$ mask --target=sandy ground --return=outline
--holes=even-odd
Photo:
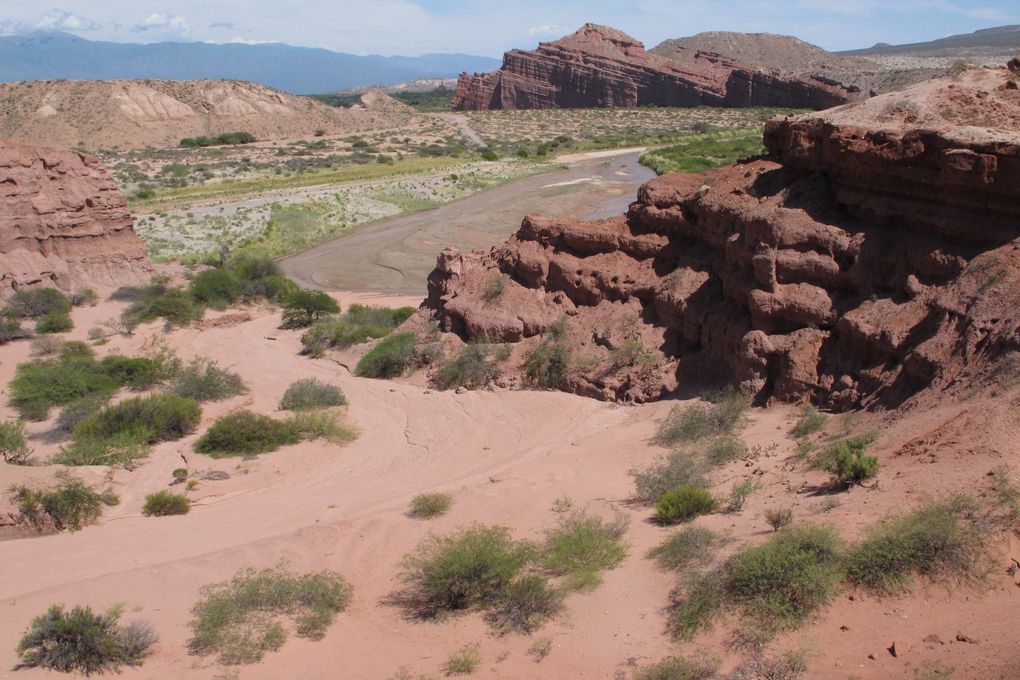
[[[463,250],[488,248],[504,241],[517,230],[524,214],[535,212],[555,216],[582,215],[599,218],[622,214],[635,195],[638,186],[654,177],[654,173],[637,162],[640,150],[629,149],[576,155],[558,160],[568,164],[566,169],[517,180],[431,210],[366,225],[350,235],[282,260],[281,265],[287,275],[305,286],[334,290],[367,290],[425,296],[427,275],[434,266],[436,254],[444,247],[452,244]]]
[[[342,365],[352,358],[342,355],[315,360],[299,356],[299,332],[278,330],[278,312],[248,308],[247,321],[174,331],[167,337],[183,358],[206,355],[239,372],[251,389],[248,395],[205,407],[201,431],[217,417],[242,406],[272,414],[284,389],[294,380],[312,376],[338,384],[350,399],[348,418],[361,436],[347,448],[308,442],[250,461],[214,460],[191,451],[195,436],[160,446],[133,471],[98,468],[78,471],[93,484],[109,481],[123,502],[107,510],[99,523],[78,532],[0,542],[0,678],[60,677],[37,670],[15,670],[14,644],[31,619],[53,603],[124,606],[125,618],[151,621],[162,639],[142,668],[124,670],[124,678],[390,678],[402,665],[417,675],[439,676],[446,657],[466,644],[479,643],[483,659],[477,678],[629,678],[633,668],[672,653],[708,652],[732,669],[741,659],[723,643],[737,622],[731,619],[696,645],[675,646],[664,632],[665,609],[675,576],[661,573],[642,555],[671,532],[649,522],[650,510],[627,502],[633,488],[627,470],[653,461],[666,451],[648,442],[669,403],[624,407],[553,392],[435,392],[412,384],[353,378]],[[474,522],[505,524],[519,537],[536,538],[557,520],[552,503],[564,496],[600,515],[624,514],[629,520],[630,557],[596,591],[568,596],[566,613],[533,636],[494,637],[477,613],[440,623],[413,622],[384,600],[398,588],[398,562],[430,532],[446,532]],[[983,585],[970,587],[931,586],[905,597],[880,599],[845,592],[803,628],[778,640],[774,648],[804,650],[810,662],[809,678],[912,678],[921,661],[937,660],[956,669],[955,679],[1015,678],[1020,659],[1013,622],[1020,611],[1020,590],[1004,568],[1020,549],[1015,542],[998,545],[994,571]],[[763,508],[791,506],[798,520],[836,523],[850,539],[865,525],[929,497],[987,488],[985,473],[1002,461],[1017,463],[1015,417],[996,420],[1001,437],[935,446],[930,456],[894,455],[899,444],[954,417],[959,409],[930,410],[905,421],[859,422],[858,427],[883,426],[877,451],[883,466],[880,487],[841,494],[834,509],[810,490],[823,478],[791,462],[790,407],[756,410],[741,437],[761,454],[752,462],[735,462],[714,473],[715,493],[724,496],[735,481],[754,476],[761,486],[740,513],[702,517],[698,523],[733,536],[734,546],[766,539]],[[354,601],[318,643],[292,637],[281,650],[231,676],[211,660],[187,655],[189,613],[203,584],[226,579],[244,566],[267,567],[283,560],[296,570],[336,569],[354,584]],[[196,504],[187,516],[148,519],[139,513],[145,494],[166,487],[184,455],[190,469],[228,471],[230,480],[203,483],[191,494]],[[405,515],[410,498],[422,491],[444,491],[455,497],[451,512],[429,523]],[[115,303],[75,310],[75,338],[120,309]],[[53,477],[55,468],[1,466],[0,485]],[[0,382],[5,385],[29,350],[25,342],[0,347]],[[159,329],[154,325],[129,338],[115,337],[99,351],[136,353]],[[343,294],[342,303],[415,304],[416,297]],[[31,427],[37,457],[44,460],[58,445],[45,439],[46,423]],[[526,651],[539,636],[553,639],[552,653],[539,664]],[[965,412],[979,419],[989,412],[978,402]],[[977,642],[956,642],[957,632]],[[944,644],[923,641],[936,633]],[[895,641],[898,657],[885,651]],[[14,415],[3,405],[0,418]]]

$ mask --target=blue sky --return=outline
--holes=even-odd
[[[865,47],[878,42],[898,43],[920,41],[1002,24],[1020,24],[1020,0],[621,0],[613,2],[594,0],[301,0],[69,0],[51,7],[21,0],[0,0],[0,35],[43,29],[65,30],[90,39],[129,42],[154,42],[165,40],[228,42],[281,42],[358,53],[415,55],[430,52],[460,52],[498,56],[511,47],[531,48],[541,40],[553,40],[591,20],[624,30],[650,47],[665,39],[711,30],[779,33],[797,36],[831,50]]]

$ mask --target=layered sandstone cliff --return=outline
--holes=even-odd
[[[764,139],[772,156],[702,174],[669,174],[645,184],[626,216],[599,222],[528,218],[513,239],[485,254],[444,251],[430,279],[430,293],[423,312],[465,340],[489,338],[534,347],[554,322],[565,317],[573,363],[560,388],[608,399],[653,400],[678,388],[714,380],[735,383],[760,400],[809,401],[840,409],[872,404],[896,405],[927,388],[943,388],[1020,348],[1020,92],[1014,71],[981,69],[827,112],[769,122]],[[495,301],[492,281],[499,276],[507,282]]]
[[[461,74],[453,100],[453,108],[462,110],[609,107],[622,107],[654,104],[658,106],[720,106],[733,107],[766,106],[823,109],[845,103],[851,94],[847,89],[823,80],[786,75],[774,70],[748,67],[710,52],[699,52],[687,61],[679,62],[646,52],[642,43],[609,27],[587,24],[576,33],[551,43],[541,43],[535,51],[513,50],[505,54],[503,66],[499,70],[485,74]]]
[[[81,153],[43,148],[0,139],[0,294],[22,287],[53,286],[66,290],[87,286],[116,286],[139,283],[148,279],[151,271],[145,247],[135,235],[124,195],[95,158]]]

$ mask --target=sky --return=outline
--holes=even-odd
[[[197,41],[218,42],[280,42],[358,54],[407,55],[442,52],[456,52],[498,57],[509,48],[527,48],[572,32],[588,21],[613,26],[644,42],[649,48],[663,40],[710,30],[777,33],[796,36],[832,51],[868,47],[877,42],[900,43],[923,41],[993,26],[1020,23],[1020,0],[615,0],[299,0],[67,0],[49,7],[34,1],[0,0],[0,34],[7,35],[42,30],[63,30],[88,39],[122,42]]]

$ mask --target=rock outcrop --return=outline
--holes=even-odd
[[[541,43],[535,51],[513,50],[505,54],[503,67],[488,74],[461,74],[453,100],[453,108],[462,110],[606,107],[627,107],[653,104],[659,106],[718,106],[733,107],[766,106],[823,109],[845,103],[851,94],[847,89],[823,80],[785,75],[776,70],[748,67],[712,52],[699,52],[683,63],[646,52],[642,44],[616,29],[586,23],[577,33],[551,43]]]
[[[135,235],[124,195],[95,158],[78,152],[62,151],[0,140],[0,294],[22,287],[55,286],[68,291],[85,286],[118,286],[143,282],[152,275],[145,247]]]
[[[979,69],[827,112],[769,122],[764,137],[771,156],[702,174],[668,174],[645,184],[626,216],[599,222],[528,217],[513,239],[485,254],[444,251],[430,279],[429,297],[421,313],[464,339],[486,338],[522,344],[518,356],[537,345],[554,322],[565,317],[573,366],[560,388],[607,399],[650,400],[694,382],[723,381],[736,384],[760,400],[807,401],[838,409],[872,405],[895,406],[923,390],[944,388],[1020,349],[1020,92],[1012,86],[1018,76],[1007,69]]]

